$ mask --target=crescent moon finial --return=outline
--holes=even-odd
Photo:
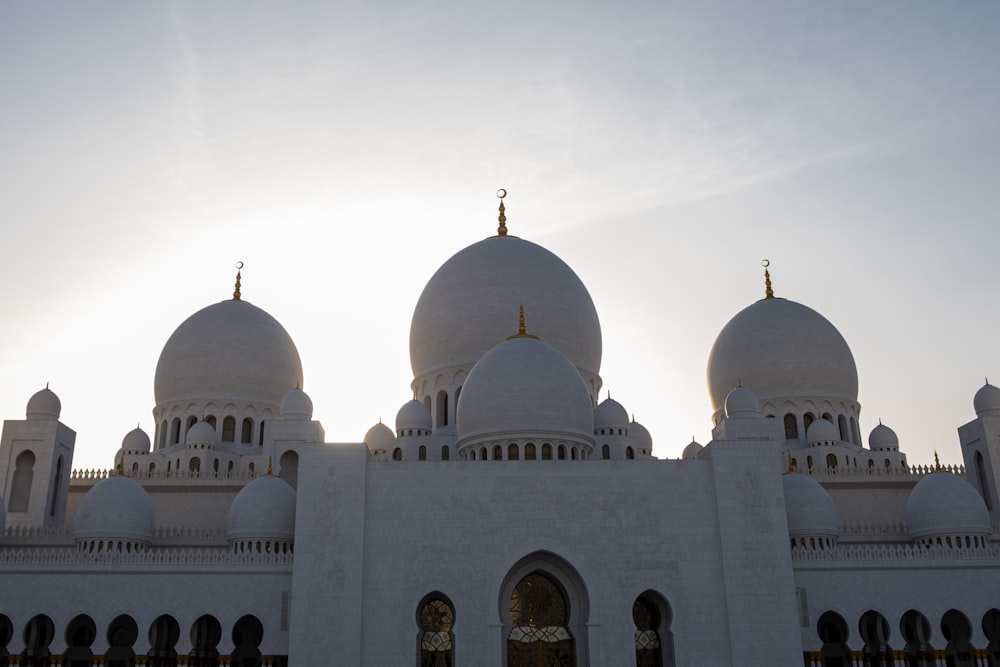
[[[500,200],[498,222],[499,220],[498,235],[502,237],[507,235],[505,211],[503,200],[507,194],[506,189],[501,188],[497,190],[496,195]]]

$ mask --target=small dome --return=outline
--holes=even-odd
[[[249,539],[277,540],[290,541],[294,538],[295,528],[296,493],[288,484],[279,477],[270,474],[255,479],[245,486],[232,502],[226,520],[226,538],[231,542]]]
[[[407,402],[401,407],[397,413],[395,421],[395,425],[397,432],[403,432],[413,428],[416,431],[425,432],[429,433],[432,429],[432,418],[429,410],[424,404],[419,401],[414,399]]]
[[[898,450],[899,444],[898,436],[891,428],[880,423],[871,432],[869,436],[869,448],[872,450]]]
[[[1000,409],[1000,388],[993,386],[987,382],[985,385],[978,390],[974,397],[974,408],[977,415],[988,412]]]
[[[698,458],[699,453],[703,450],[703,446],[696,441],[692,440],[684,449],[682,453],[682,459],[687,460],[693,460]]]
[[[215,399],[241,400],[277,407],[290,387],[303,386],[302,367],[294,342],[281,324],[265,311],[245,301],[227,300],[199,310],[179,325],[164,345],[155,371],[154,392],[157,406],[165,407],[194,400]]]
[[[747,418],[760,416],[759,402],[755,394],[746,387],[739,386],[732,389],[727,395],[725,401],[725,413],[727,418]]]
[[[280,418],[283,420],[311,420],[313,412],[313,404],[310,397],[301,389],[296,388],[288,391],[283,398],[280,405]]]
[[[151,446],[151,442],[149,436],[141,428],[137,427],[126,434],[123,439],[121,446],[121,450],[129,452],[142,453],[149,453]]]
[[[216,432],[214,427],[208,422],[202,421],[192,426],[187,432],[185,438],[185,442],[188,446],[195,445],[216,445]]]
[[[370,428],[364,436],[364,441],[370,449],[380,449],[390,446],[396,439],[394,434],[391,429],[381,422],[379,422]]]
[[[651,435],[647,429],[640,422],[632,421],[629,425],[629,431],[630,437],[636,441],[636,445],[639,449],[651,454],[653,445]]]
[[[948,472],[936,472],[926,476],[912,489],[907,503],[905,516],[909,536],[914,539],[925,537],[953,535],[989,535],[991,531],[989,513],[982,498],[972,485],[960,477]]]
[[[122,475],[114,475],[98,483],[82,499],[75,515],[73,525],[73,536],[76,541],[116,538],[147,544],[152,540],[155,525],[153,504],[146,490],[133,479]]]
[[[456,428],[459,446],[474,438],[513,437],[523,434],[533,437],[542,435],[572,437],[578,442],[593,445],[594,411],[588,389],[576,367],[560,351],[538,339],[518,336],[501,343],[484,355],[469,373],[458,402]]]
[[[838,428],[831,422],[824,418],[819,418],[812,422],[807,430],[807,441],[810,445],[814,444],[832,442],[840,442],[840,434]]]
[[[620,428],[625,429],[629,428],[629,420],[628,413],[622,405],[609,397],[599,404],[594,412],[594,425],[595,429],[615,429]]]
[[[28,420],[50,419],[58,419],[61,412],[61,402],[56,394],[46,387],[33,395],[28,401],[26,411],[26,416]]]
[[[835,504],[828,492],[816,481],[807,475],[795,473],[787,473],[782,476],[785,506],[790,537],[831,536],[839,535],[838,519]]]

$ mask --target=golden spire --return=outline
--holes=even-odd
[[[241,270],[244,264],[240,261],[236,263],[237,273],[235,284],[235,289],[233,295],[233,301],[241,301]]]
[[[774,296],[768,268],[770,263],[768,259],[764,259],[761,263],[765,270],[765,298],[770,299],[774,298]]]
[[[125,476],[124,466],[123,464],[123,460],[117,463],[115,473],[118,476]]]
[[[500,200],[498,222],[499,220],[498,235],[502,237],[507,235],[505,208],[503,200],[507,193],[505,189],[502,188],[496,191],[497,196]]]
[[[797,468],[794,460],[790,451],[787,454],[787,468],[785,474],[798,473]]]
[[[517,338],[529,338],[537,340],[540,338],[536,335],[528,334],[526,329],[523,304],[519,308],[519,322],[518,333],[514,335],[509,336],[504,340],[509,340]]]
[[[273,457],[269,456],[268,461],[266,475],[269,476],[273,476],[272,462],[272,458]]]
[[[940,463],[937,451],[935,450],[934,456],[935,462],[935,472],[939,472],[944,470]]]

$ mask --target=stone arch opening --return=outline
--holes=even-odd
[[[927,618],[921,612],[911,609],[904,613],[900,621],[900,628],[901,636],[905,644],[903,650],[909,665],[916,665],[920,666],[933,664],[933,649],[930,643],[931,626]]]
[[[97,635],[96,625],[92,618],[84,613],[73,618],[66,627],[65,640],[67,648],[64,654],[65,663],[70,667],[90,667],[93,654],[91,647]]]
[[[941,622],[942,633],[947,642],[945,649],[945,656],[949,666],[962,667],[974,667],[974,648],[971,642],[972,628],[968,618],[961,612],[955,609],[951,609],[943,615]]]
[[[633,604],[632,615],[635,628],[635,654],[637,667],[674,667],[675,663],[674,658],[673,637],[671,629],[672,619],[672,611],[666,599],[656,591],[648,590],[638,596]]]
[[[850,653],[847,643],[849,633],[847,624],[841,615],[833,611],[827,611],[817,620],[817,632],[822,643],[821,652],[824,667],[851,667]]]
[[[453,630],[455,619],[454,606],[446,596],[438,591],[425,596],[417,608],[418,642],[418,667],[452,667],[454,663],[454,637]]]
[[[34,469],[36,459],[34,453],[30,450],[24,450],[15,458],[15,468],[12,480],[10,499],[8,512],[28,512],[33,479]]]
[[[261,654],[259,648],[263,638],[263,626],[259,619],[252,615],[245,615],[234,624],[232,632],[232,640],[234,647],[231,656],[231,665],[247,665],[255,667],[259,665]]]
[[[279,459],[279,477],[294,489],[297,489],[297,481],[299,457],[296,451],[292,450],[288,450],[283,453]]]
[[[55,628],[52,619],[43,613],[31,618],[25,626],[23,637],[25,649],[22,654],[22,660],[20,664],[32,667],[47,667],[51,653],[49,648],[55,634]]]
[[[889,623],[882,614],[873,610],[869,610],[862,615],[859,621],[859,632],[864,643],[863,651],[866,663],[871,667],[892,667],[892,651],[888,643],[890,632]]]
[[[213,616],[207,614],[198,618],[192,625],[190,631],[190,638],[192,649],[190,655],[196,660],[188,662],[203,667],[209,665],[216,665],[219,655],[217,647],[222,635],[221,623]]]
[[[178,623],[172,616],[164,614],[156,618],[150,626],[148,634],[150,649],[148,655],[156,659],[156,665],[175,665],[177,656],[175,647],[180,635],[180,628]]]
[[[138,638],[139,630],[137,623],[130,615],[118,615],[109,625],[106,638],[109,646],[105,654],[107,667],[129,667],[133,662],[135,655],[133,647]]]

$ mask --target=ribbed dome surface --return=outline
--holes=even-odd
[[[571,268],[555,255],[538,245],[513,236],[488,238],[461,250],[442,265],[425,286],[414,311],[410,332],[410,358],[415,379],[437,368],[473,364],[510,334],[520,304],[530,314],[532,332],[566,355],[577,368],[597,376],[600,369],[602,344],[600,323],[592,300],[586,288]]]
[[[82,499],[75,515],[73,527],[73,537],[77,540],[116,538],[148,543],[152,538],[155,524],[153,504],[147,492],[134,480],[125,476],[118,475],[107,478],[95,485]]]
[[[142,429],[137,427],[126,434],[123,439],[121,446],[122,450],[130,452],[147,453],[150,451],[151,443],[149,436]]]
[[[366,433],[364,437],[364,442],[371,448],[380,448],[388,446],[395,440],[395,436],[392,430],[383,423],[379,422],[371,427]]]
[[[573,364],[555,348],[541,341],[530,338],[514,338],[499,345],[482,357],[469,374],[460,397],[457,412],[457,433],[459,446],[471,438],[503,435],[516,437],[521,433],[564,433],[593,444],[594,413],[587,387]]]
[[[397,432],[410,429],[425,431],[430,431],[432,428],[432,420],[430,412],[426,406],[419,401],[414,399],[409,401],[402,406],[397,413],[395,421]]]
[[[56,394],[46,387],[36,393],[29,399],[26,409],[26,416],[28,420],[41,419],[58,419],[61,412],[61,402]]]
[[[607,398],[598,405],[594,413],[594,423],[595,429],[620,428],[625,429],[629,428],[629,418],[626,409],[619,403],[613,399]]]
[[[232,502],[226,521],[226,536],[229,541],[252,539],[293,540],[295,530],[296,493],[286,482],[277,476],[267,475],[253,480],[243,488]]]
[[[789,473],[782,476],[786,514],[790,536],[795,537],[822,536],[834,536],[839,535],[838,519],[835,504],[828,492],[815,480],[804,474]]]
[[[941,471],[925,476],[912,490],[906,506],[906,521],[908,533],[914,539],[924,537],[976,534],[987,535],[991,533],[989,514],[982,497],[967,481],[951,473]]]
[[[773,298],[758,301],[741,311],[728,322],[717,337],[710,354],[707,372],[708,385],[714,415],[723,408],[726,395],[739,382],[753,391],[761,402],[800,397],[841,398],[856,402],[858,390],[858,378],[854,358],[846,342],[837,329],[819,313],[803,305],[785,299]]]
[[[164,346],[157,365],[154,384],[155,398],[158,406],[195,399],[239,399],[262,402],[277,407],[289,389],[303,386],[302,369],[298,353],[292,340],[280,323],[263,310],[245,301],[230,300],[211,305],[193,314],[176,329]]]

